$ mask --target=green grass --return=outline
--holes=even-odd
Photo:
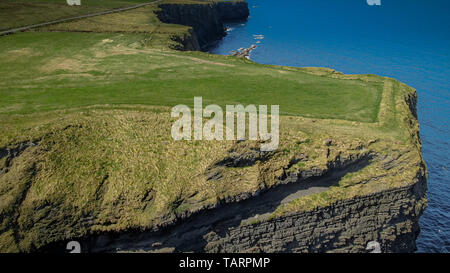
[[[154,35],[157,34],[178,34],[190,28],[185,26],[161,23],[154,12],[160,8],[155,4],[127,11],[92,17],[86,19],[78,20],[46,26],[39,29],[36,31],[59,31],[82,32],[86,32],[109,33],[113,32],[128,33],[145,33]]]
[[[279,207],[271,217],[277,217],[293,211],[309,210],[340,200],[413,183],[418,172],[423,171],[417,122],[405,102],[416,95],[414,90],[394,80],[370,75],[344,75],[328,69],[284,67],[258,64],[247,60],[198,52],[181,52],[168,49],[174,45],[171,35],[189,35],[188,27],[160,23],[153,14],[154,6],[144,8],[51,26],[30,32],[0,37],[0,154],[4,154],[7,148],[17,148],[30,141],[38,144],[25,149],[15,157],[0,157],[0,252],[32,251],[49,243],[97,232],[145,229],[174,219],[187,211],[192,211],[242,193],[251,193],[277,185],[283,174],[316,168],[327,170],[338,160],[348,160],[371,152],[380,156],[360,172],[345,176],[338,185],[323,193],[302,197]],[[203,96],[203,104],[247,104],[280,105],[280,148],[267,160],[244,168],[215,166],[232,152],[242,154],[258,148],[259,142],[207,141],[173,141],[170,135],[171,124],[170,107],[179,104],[192,106],[194,96]],[[382,158],[398,157],[400,164],[390,169],[383,169]],[[211,170],[219,172],[222,177],[215,182],[206,178]],[[292,165],[300,154],[305,160]],[[118,5],[120,1],[111,1],[108,5]],[[91,1],[92,8],[101,1]],[[332,146],[325,144],[331,137]],[[40,20],[38,16],[27,20]]]
[[[0,30],[4,30],[19,27],[65,18],[117,8],[122,7],[130,6],[142,3],[151,2],[151,0],[81,0],[81,6],[68,6],[65,0],[2,0],[0,4]]]
[[[285,71],[281,68],[266,66],[226,57],[217,57],[202,53],[167,52],[150,49],[139,41],[152,36],[120,34],[94,34],[57,32],[59,33],[25,33],[2,38],[0,42],[0,60],[4,64],[0,69],[0,90],[2,97],[0,104],[1,114],[20,114],[100,104],[138,104],[172,106],[179,104],[192,105],[194,96],[202,96],[205,104],[215,103],[223,106],[227,104],[278,104],[282,113],[292,115],[299,115],[311,117],[353,120],[365,122],[376,122],[382,88],[381,82],[364,82],[360,80],[342,80],[300,72]]]
[[[132,6],[144,3],[152,2],[155,0],[81,0],[81,6],[69,6],[66,4],[66,0],[2,0],[0,3],[0,31],[20,27],[66,18],[109,10],[119,8]],[[212,2],[212,0],[164,0],[163,3],[205,3]]]

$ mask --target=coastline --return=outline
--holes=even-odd
[[[265,68],[260,77],[270,76],[276,78],[291,74],[331,82],[335,80],[384,86],[377,119],[373,122],[294,116],[282,117],[295,134],[308,127],[310,136],[293,136],[279,154],[262,155],[254,152],[253,147],[245,143],[234,143],[219,160],[207,163],[207,171],[196,176],[206,176],[206,183],[220,184],[220,179],[230,177],[229,183],[238,179],[265,179],[261,185],[238,192],[232,192],[217,198],[215,203],[207,205],[195,199],[198,192],[176,202],[173,214],[164,215],[159,225],[129,228],[129,223],[114,230],[107,221],[85,231],[84,235],[71,239],[78,239],[93,252],[137,251],[166,252],[365,252],[368,241],[380,241],[384,252],[410,252],[415,250],[415,240],[419,231],[418,220],[426,206],[426,167],[421,156],[421,147],[416,110],[417,96],[415,90],[392,79],[370,75],[345,75],[330,69],[282,67],[255,64],[245,73],[252,73],[255,68]],[[166,7],[163,16],[187,20],[193,25],[186,37],[172,37],[181,50],[200,50],[222,34],[218,12],[212,7],[192,5],[187,10]],[[159,58],[172,56],[187,63],[209,65],[211,70],[221,68],[232,76],[236,66],[251,63],[234,58],[221,57],[203,53],[175,52],[152,52]],[[57,250],[64,246],[65,239],[51,242],[41,241],[38,250],[43,252]],[[33,152],[39,151],[40,147],[28,148],[17,154],[6,153],[7,161],[19,160]],[[187,18],[186,14],[197,14],[198,9],[213,26],[193,24],[198,18]],[[396,138],[382,133],[384,126],[392,127],[404,142],[398,142]],[[236,54],[246,58],[256,46],[241,50]],[[70,126],[63,130],[83,130],[84,126]],[[315,192],[310,189],[318,184],[322,184],[320,191]],[[153,200],[151,190],[142,200]],[[341,180],[349,184],[339,188]],[[326,130],[331,127],[336,131],[331,134]],[[376,137],[370,134],[365,135],[366,131],[375,132]],[[260,203],[268,203],[268,207],[259,206]],[[306,148],[316,149],[307,154]],[[293,76],[285,81],[295,81]],[[102,183],[110,178],[108,173]],[[211,27],[213,33],[206,32]],[[235,17],[228,14],[225,18]],[[295,150],[301,145],[301,150]]]
[[[229,37],[225,37],[221,46],[212,53],[226,55],[231,50],[252,42],[252,34],[266,34],[266,41],[252,54],[253,61],[269,65],[304,67],[328,67],[346,74],[373,74],[394,78],[418,90],[418,117],[421,127],[420,133],[423,144],[422,155],[428,166],[429,171],[428,206],[420,220],[421,232],[417,241],[419,253],[432,253],[449,252],[448,242],[450,238],[448,204],[450,189],[448,178],[449,161],[445,151],[449,150],[448,139],[450,135],[447,113],[450,87],[447,80],[450,51],[445,45],[450,43],[446,32],[449,21],[442,8],[422,2],[417,2],[405,7],[399,0],[379,7],[366,7],[362,1],[359,6],[354,3],[331,3],[327,6],[323,6],[319,3],[299,4],[293,2],[281,7],[264,1],[248,1],[250,6],[257,2],[260,7],[251,9],[252,16],[246,26],[236,26]],[[438,1],[440,6],[448,8],[449,4],[444,1]],[[335,23],[335,30],[328,27],[331,20]],[[432,10],[432,15],[421,11]],[[408,25],[402,23],[414,18]],[[381,26],[372,22],[385,22]],[[418,24],[422,21],[429,22],[425,25]],[[273,18],[270,22],[264,18]],[[297,23],[293,24],[294,15]]]
[[[230,52],[230,56],[233,56],[243,58],[250,59],[250,55],[253,50],[257,48],[257,46],[256,45],[252,45],[248,48],[240,48],[236,50],[238,51],[232,51]]]

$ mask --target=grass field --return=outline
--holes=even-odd
[[[65,0],[2,0],[0,4],[0,31],[35,24],[82,15],[120,8],[132,6],[145,3],[153,2],[155,0],[81,0],[81,6],[68,6]],[[193,3],[212,2],[212,0],[163,0],[167,3]]]
[[[101,104],[138,104],[172,106],[179,104],[193,104],[193,96],[203,96],[205,103],[215,103],[221,105],[242,103],[247,104],[280,104],[281,113],[321,118],[331,118],[370,122],[376,122],[381,94],[382,84],[353,80],[344,81],[327,77],[316,76],[307,73],[287,71],[280,68],[261,65],[233,58],[212,56],[202,53],[165,52],[146,47],[142,42],[146,36],[119,34],[94,34],[58,32],[54,33],[26,33],[2,38],[0,42],[0,60],[4,64],[0,69],[0,77],[2,97],[0,104],[0,114],[19,114]]]
[[[257,64],[248,60],[199,52],[182,52],[169,49],[172,35],[186,33],[188,27],[163,24],[156,20],[152,12],[155,7],[149,7],[52,26],[34,31],[0,37],[0,251],[32,251],[52,242],[98,232],[146,229],[172,221],[187,211],[194,211],[242,193],[253,194],[261,189],[274,187],[283,175],[314,169],[328,170],[335,162],[375,154],[378,158],[358,173],[349,174],[327,192],[300,198],[278,208],[273,217],[292,211],[307,210],[340,200],[412,183],[421,163],[418,125],[406,102],[415,98],[414,90],[394,80],[370,75],[344,75],[328,69],[283,67]],[[258,148],[259,141],[236,142],[232,141],[173,141],[170,135],[171,124],[175,121],[170,116],[171,105],[184,104],[192,106],[194,96],[202,96],[204,105],[248,104],[279,105],[282,114],[280,128],[280,148],[266,159],[244,167],[217,165],[232,153],[241,155]],[[397,157],[402,164],[386,170],[384,161]],[[220,173],[220,178],[211,181],[209,173]],[[110,1],[108,8],[128,1]],[[89,2],[93,9],[100,0]]]
[[[87,0],[81,1],[82,5],[80,6],[68,6],[65,0],[1,0],[0,19],[0,30],[4,30],[19,27],[45,22],[60,19],[91,13],[97,12],[149,2],[149,0]]]

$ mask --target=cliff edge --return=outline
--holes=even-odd
[[[160,4],[159,9],[156,13],[160,21],[165,23],[185,25],[193,28],[193,37],[186,37],[180,40],[185,47],[177,49],[194,50],[198,50],[203,49],[213,42],[221,39],[226,35],[224,22],[241,21],[247,20],[249,14],[248,3],[244,1],[221,1],[219,2],[211,2],[195,4]],[[195,48],[198,43],[199,47]]]
[[[0,110],[0,252],[65,252],[67,241],[78,240],[85,252],[365,252],[369,242],[377,242],[383,252],[413,252],[419,230],[418,221],[427,205],[426,192],[427,169],[422,158],[416,107],[417,94],[414,89],[393,79],[374,75],[346,75],[327,68],[299,68],[258,64],[242,58],[214,55],[197,51],[177,51],[172,48],[197,50],[224,35],[223,21],[245,18],[248,14],[246,3],[177,0],[115,14],[60,24],[30,32],[0,37],[0,60],[3,64]],[[276,151],[260,152],[261,141],[175,141],[171,136],[171,107],[181,103],[192,106],[193,96],[202,96],[204,101],[222,106],[232,103],[270,105],[280,105],[280,145]],[[166,21],[189,26],[162,23],[156,16]]]

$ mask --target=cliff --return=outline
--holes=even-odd
[[[201,47],[194,50],[199,50],[208,46],[209,44],[222,38],[226,35],[224,24],[226,22],[246,20],[249,15],[248,3],[243,1],[233,2],[225,2],[217,2],[201,4],[160,4],[159,9],[156,13],[160,21],[165,23],[185,25],[193,28],[195,36],[190,37],[194,42],[184,42],[187,44],[197,44]],[[184,50],[192,50],[193,48],[189,46]]]
[[[265,182],[255,190],[243,191],[224,196],[214,204],[202,205],[195,197],[178,201],[174,214],[166,217],[160,224],[145,230],[132,229],[118,232],[101,232],[77,238],[84,247],[84,251],[95,252],[135,251],[158,252],[360,252],[366,252],[367,244],[372,241],[379,242],[382,253],[399,252],[412,252],[416,250],[415,241],[420,231],[419,219],[426,207],[427,174],[425,165],[420,153],[421,145],[418,136],[418,125],[415,113],[417,99],[415,90],[390,79],[367,76],[350,76],[332,72],[328,74],[320,70],[306,69],[308,73],[325,75],[350,80],[356,77],[363,81],[384,81],[385,87],[391,86],[396,88],[385,88],[378,124],[394,122],[387,113],[396,112],[396,120],[404,138],[404,144],[385,137],[365,139],[359,132],[356,142],[346,134],[344,138],[340,138],[341,133],[334,133],[332,142],[315,134],[315,140],[300,140],[303,146],[300,153],[292,147],[297,144],[290,142],[278,153],[261,153],[245,142],[237,143],[219,160],[214,161],[203,173],[209,186],[219,182],[230,183],[251,177],[254,169],[258,174],[257,179]],[[318,126],[313,131],[329,130],[330,120],[308,120]],[[64,246],[64,241],[46,245],[41,251],[60,251]],[[302,119],[295,119],[288,123],[292,118],[283,119],[284,128],[300,123]],[[285,157],[286,149],[292,149],[292,156]],[[397,104],[389,102],[393,93]],[[312,155],[319,153],[319,158],[313,159]],[[243,173],[231,174],[237,171],[242,169]],[[327,158],[325,163],[320,163],[321,159]],[[271,178],[267,178],[273,173],[277,174]]]
[[[247,20],[247,19],[249,15],[248,3],[244,1],[238,1],[230,2],[220,1],[222,2],[217,2],[214,4],[214,8],[222,22],[229,22],[242,21]]]
[[[345,75],[330,69],[285,67],[258,64],[244,59],[203,53],[170,50],[163,46],[171,35],[173,49],[194,50],[220,35],[221,21],[236,17],[229,15],[229,6],[198,4],[191,5],[168,4],[166,16],[173,15],[192,24],[193,28],[157,23],[146,34],[105,33],[101,35],[69,32],[30,33],[2,38],[5,55],[0,58],[8,66],[37,71],[25,78],[17,76],[15,70],[5,70],[5,96],[0,139],[0,252],[65,252],[67,241],[78,240],[84,252],[146,251],[161,252],[364,252],[369,241],[379,242],[382,252],[410,252],[415,250],[415,240],[419,232],[418,220],[426,207],[426,167],[422,158],[416,107],[417,95],[415,90],[393,79],[371,75]],[[223,105],[233,102],[268,105],[278,103],[285,114],[280,116],[280,145],[275,152],[260,152],[261,141],[175,141],[171,136],[171,105],[190,102],[197,95],[203,95],[206,101]],[[122,22],[127,16],[141,18],[140,25],[155,19],[148,8],[101,19]],[[63,29],[89,29],[90,21],[65,25]],[[80,53],[72,58],[67,57],[67,50]],[[38,61],[30,63],[24,56],[34,56]],[[47,100],[52,94],[61,100]],[[135,24],[126,28],[136,31]],[[116,25],[119,30],[125,26],[121,23]],[[33,101],[23,105],[32,95]],[[27,88],[28,92],[15,92]]]
[[[415,241],[420,231],[419,219],[426,207],[426,168],[421,162],[412,180],[405,186],[391,188],[340,200],[308,210],[295,211],[279,215],[274,214],[278,206],[294,196],[299,197],[314,194],[314,188],[320,187],[324,190],[337,183],[344,175],[360,171],[369,165],[373,158],[363,156],[334,162],[335,166],[327,170],[318,169],[305,172],[294,180],[286,179],[278,186],[269,190],[263,190],[252,195],[241,195],[225,201],[217,206],[202,209],[198,212],[181,215],[176,219],[153,231],[142,232],[136,231],[121,233],[104,234],[87,238],[81,240],[87,251],[95,252],[128,251],[169,252],[221,252],[226,253],[241,252],[303,252],[307,253],[324,252],[360,253],[366,251],[368,242],[375,241],[379,243],[383,253],[415,252],[416,248]],[[396,163],[387,164],[384,159],[385,169],[396,167],[406,167]],[[49,250],[58,247],[54,245]],[[368,180],[378,179],[373,177]]]
[[[383,253],[415,252],[416,248],[415,241],[420,231],[419,219],[426,207],[426,177],[425,166],[421,166],[410,184],[406,186],[384,190],[369,194],[334,202],[327,206],[320,206],[308,211],[292,212],[279,217],[268,217],[283,200],[293,195],[298,196],[312,194],[308,189],[319,186],[329,187],[345,174],[358,171],[369,165],[370,156],[334,161],[335,166],[329,170],[317,170],[313,172],[307,172],[295,181],[285,181],[279,186],[273,189],[260,192],[253,196],[240,196],[212,208],[203,208],[200,212],[187,215],[181,215],[178,219],[155,231],[102,234],[80,240],[86,251],[96,252],[129,251],[170,252],[210,252],[217,253],[294,252],[314,253],[327,252],[357,253],[366,252],[367,243],[371,241],[379,242]],[[47,250],[58,249],[58,245],[53,245]]]
[[[426,206],[423,200],[426,190],[426,181],[424,176],[420,176],[415,184],[406,187],[389,190],[348,200],[339,201],[327,207],[321,207],[308,212],[294,213],[275,219],[242,223],[243,211],[250,209],[260,212],[258,208],[246,202],[238,206],[229,206],[196,215],[193,219],[188,220],[186,224],[167,229],[161,232],[141,233],[130,233],[119,235],[101,235],[82,242],[87,251],[100,252],[145,250],[151,252],[221,252],[225,253],[246,252],[252,253],[259,252],[294,252],[315,253],[328,252],[357,253],[366,252],[367,242],[374,241],[380,243],[382,253],[396,252],[408,253],[416,251],[415,241],[420,231],[418,220]]]

